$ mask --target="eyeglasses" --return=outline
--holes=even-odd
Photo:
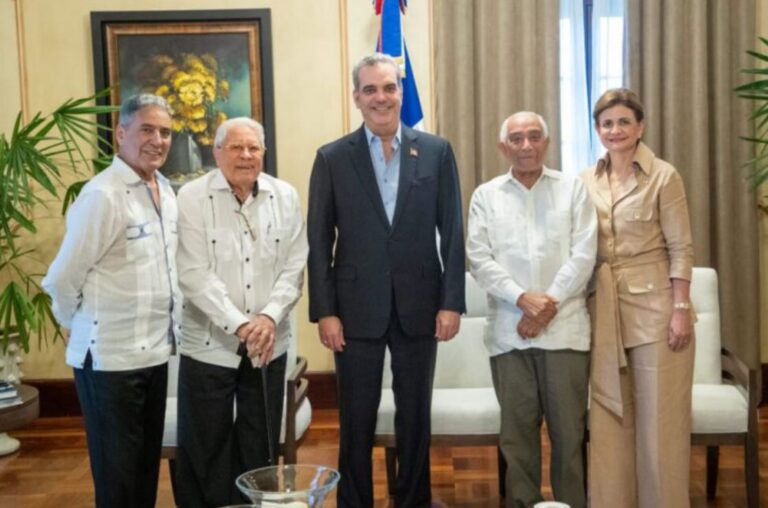
[[[252,227],[250,223],[246,214],[239,210],[235,210],[235,213],[241,216],[246,225],[247,228],[252,240],[255,241],[257,237],[255,231]]]
[[[244,145],[236,143],[229,144],[223,147],[225,151],[235,154],[240,154],[246,152],[256,155],[263,153],[266,149],[264,147],[255,145]]]

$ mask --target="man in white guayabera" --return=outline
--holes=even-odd
[[[109,167],[95,177],[85,186],[67,214],[65,235],[60,249],[43,282],[43,287],[52,297],[54,314],[69,337],[65,359],[74,369],[76,388],[84,416],[97,507],[151,508],[155,505],[166,399],[167,364],[181,303],[175,266],[177,217],[176,199],[169,183],[157,170],[165,161],[171,145],[171,116],[166,100],[153,95],[143,94],[128,99],[122,104],[116,134],[118,151]]]
[[[543,163],[549,142],[547,124],[538,114],[520,111],[506,119],[501,126],[499,148],[511,164],[509,171],[478,187],[472,197],[469,214],[467,251],[471,272],[479,284],[489,295],[489,314],[485,342],[490,355],[494,385],[501,408],[500,448],[507,463],[506,486],[506,507],[529,507],[542,500],[540,427],[545,417],[552,446],[551,481],[555,498],[577,508],[585,508],[583,439],[586,419],[589,365],[590,329],[585,290],[595,264],[597,233],[596,213],[582,181],[545,167]]]
[[[269,465],[279,442],[289,341],[295,340],[289,315],[300,296],[308,249],[298,193],[291,185],[262,171],[265,153],[264,127],[252,119],[243,117],[226,120],[217,129],[213,151],[218,168],[186,184],[179,192],[179,281],[184,297],[180,351],[178,400],[177,503],[185,508],[212,507],[243,503],[234,481],[243,472]],[[233,405],[238,407],[233,421]]]

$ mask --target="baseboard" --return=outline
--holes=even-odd
[[[309,382],[308,392],[308,396],[313,408],[322,409],[337,409],[338,407],[336,376],[334,371],[321,371],[316,372],[307,372],[306,376]]]
[[[24,383],[36,387],[40,395],[40,417],[62,417],[81,416],[81,411],[73,379],[25,379]],[[319,409],[333,409],[338,407],[335,374],[332,370],[325,372],[307,372],[306,376],[309,382],[308,396],[313,407]]]
[[[39,397],[40,417],[63,417],[80,416],[82,415],[73,379],[24,379],[23,382],[33,386],[39,390]]]

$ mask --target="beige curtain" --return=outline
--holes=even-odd
[[[751,158],[751,147],[737,137],[751,133],[750,104],[734,95],[733,88],[746,80],[738,71],[754,64],[745,51],[754,47],[754,27],[755,5],[753,0],[726,1],[714,0],[628,0],[627,26],[628,30],[628,85],[640,95],[647,112],[645,141],[659,156],[675,165],[685,180],[691,215],[697,265],[715,267],[719,273],[723,340],[754,368],[760,363],[758,327],[758,285],[757,214],[755,196],[744,181],[743,163]]]
[[[549,124],[551,139],[547,165],[559,169],[559,67],[558,54],[559,0],[435,0],[434,5],[436,103],[437,133],[451,141],[457,156],[465,212],[472,192],[478,185],[507,170],[507,163],[496,149],[500,124],[510,114],[520,110],[531,110],[540,113]]]

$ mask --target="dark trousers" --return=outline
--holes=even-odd
[[[177,501],[182,508],[201,507],[217,507],[247,501],[236,488],[235,480],[242,472],[270,465],[261,369],[252,367],[250,359],[244,357],[237,369],[216,366],[181,355],[178,386],[178,440],[176,473]],[[287,354],[271,361],[267,367],[267,389],[275,455],[279,454],[279,440],[281,428]],[[236,400],[236,416],[233,420],[233,412]]]
[[[124,371],[93,371],[90,351],[82,369],[74,368],[75,383],[85,422],[89,454],[95,489],[96,506],[106,508],[154,508],[156,498],[167,391],[167,364],[146,368]]]
[[[386,346],[390,349],[394,397],[396,408],[395,424],[398,470],[395,486],[395,507],[428,507],[431,501],[429,452],[431,434],[430,415],[437,342],[433,336],[406,336],[395,313],[384,337],[372,339],[347,338],[343,352],[335,354],[339,399],[340,435],[339,468],[341,475],[337,498],[339,508],[367,508],[373,506],[372,465],[372,452],[377,413],[381,396],[383,364]]]

